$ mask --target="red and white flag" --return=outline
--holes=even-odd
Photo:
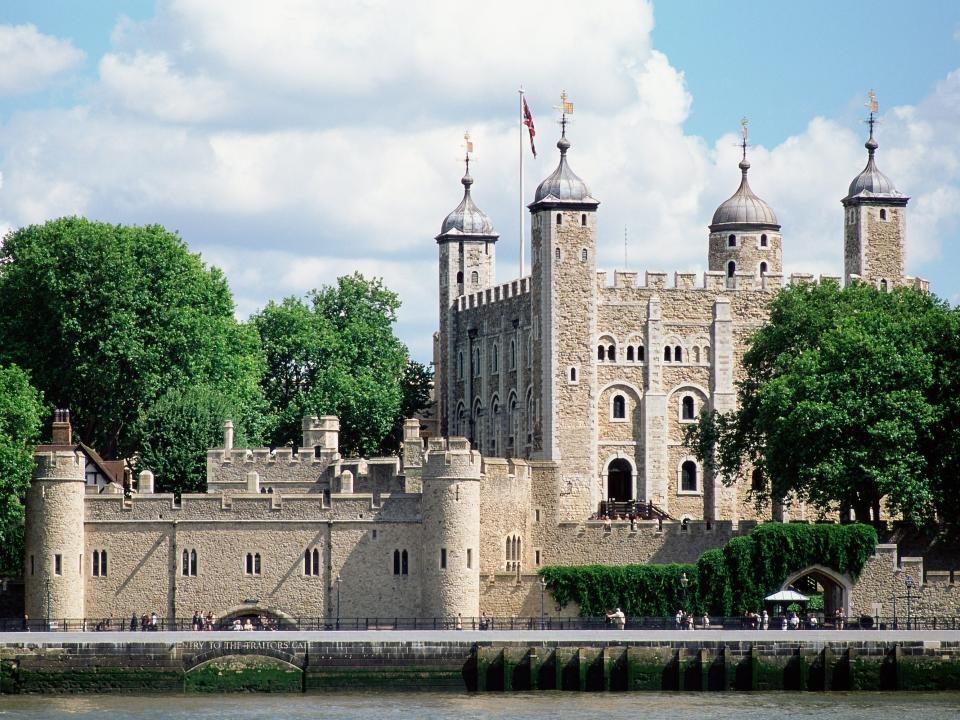
[[[537,154],[534,140],[535,134],[535,130],[533,118],[524,96],[522,99],[523,124],[527,126],[529,132],[531,151],[535,159]]]

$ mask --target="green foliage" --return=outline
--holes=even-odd
[[[259,378],[263,365],[254,335],[234,320],[232,296],[220,270],[206,267],[178,236],[159,226],[117,226],[74,218],[66,218],[15,231],[7,236],[0,251],[0,361],[14,362],[29,370],[35,384],[55,407],[69,407],[77,436],[107,458],[130,457],[142,448],[153,412],[169,412],[169,393],[185,395],[193,387],[205,387],[246,418],[255,418],[262,406]],[[175,489],[181,482],[194,487],[197,477],[157,478]],[[168,464],[159,460],[160,446],[154,448],[158,467]]]
[[[367,280],[359,274],[339,278],[335,287],[326,286],[309,294],[306,301],[291,297],[278,304],[271,302],[251,320],[259,334],[267,365],[263,387],[271,412],[270,440],[274,445],[299,444],[301,440],[301,420],[304,415],[338,414],[341,425],[341,446],[346,454],[373,455],[381,453],[388,435],[402,417],[407,350],[392,331],[400,299],[377,279]]]
[[[549,566],[540,571],[551,593],[559,603],[578,602],[582,616],[598,616],[619,605],[630,616],[670,616],[683,604],[682,573],[688,577],[686,610],[698,614],[705,611],[718,616],[737,615],[763,607],[763,597],[781,588],[789,575],[819,564],[856,579],[874,550],[877,542],[877,532],[870,526],[861,524],[835,525],[829,524],[769,523],[757,527],[749,535],[731,539],[724,547],[706,551],[695,565]]]
[[[415,417],[423,410],[429,407],[431,400],[431,392],[433,385],[433,372],[431,368],[421,363],[411,360],[405,366],[402,384],[402,396],[401,409],[389,437],[385,442],[384,450],[391,452],[399,452],[402,443],[403,433],[403,424],[406,419]]]
[[[32,473],[34,446],[39,437],[43,410],[42,396],[30,383],[27,374],[16,366],[0,367],[0,575],[20,575],[22,570],[23,544],[24,501]]]
[[[751,475],[754,496],[760,502],[799,498],[825,513],[846,507],[854,509],[859,520],[877,519],[882,499],[890,512],[920,525],[932,518],[956,519],[960,504],[955,468],[960,456],[960,313],[931,295],[903,287],[887,294],[864,284],[840,289],[834,282],[815,285],[797,285],[781,290],[771,305],[770,323],[754,333],[744,359],[745,379],[739,383],[738,410],[726,416],[706,411],[687,433],[686,441],[709,469],[719,471],[730,484]]]

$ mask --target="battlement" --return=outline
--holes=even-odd
[[[457,298],[454,305],[455,311],[462,311],[468,309],[496,303],[507,299],[529,294],[531,289],[531,278],[529,276],[513,280],[506,283],[469,294],[463,295]]]
[[[674,272],[672,284],[668,282],[668,273],[650,271],[646,272],[642,284],[637,281],[639,272],[614,270],[612,284],[608,283],[606,271],[597,271],[597,289],[606,292],[621,290],[697,290],[714,292],[751,291],[775,291],[787,285],[791,285],[832,282],[839,284],[841,280],[839,276],[823,274],[817,278],[812,274],[794,273],[786,277],[779,273],[767,273],[762,276],[746,271],[738,271],[729,279],[725,272],[715,271],[702,272],[702,283],[697,284],[697,273],[689,272]]]
[[[71,450],[37,452],[34,456],[35,463],[33,471],[33,480],[74,480],[85,481],[85,460],[81,453]]]
[[[468,440],[463,437],[452,437],[448,438],[430,437],[427,443],[427,450],[424,457],[423,478],[425,482],[431,479],[458,478],[479,480],[482,472],[482,459],[479,452],[472,449]]]
[[[272,450],[268,448],[234,448],[229,450],[222,448],[209,449],[207,453],[208,467],[211,462],[219,464],[238,464],[249,465],[252,470],[261,467],[269,467],[274,468],[286,465],[297,465],[304,464],[326,466],[340,458],[336,450],[316,450],[312,448],[300,448],[298,453],[292,447],[280,447]]]
[[[517,458],[490,458],[484,457],[482,463],[482,469],[485,479],[496,481],[528,481],[532,475],[530,465],[526,460]]]

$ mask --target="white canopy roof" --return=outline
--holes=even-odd
[[[798,592],[791,590],[782,590],[765,598],[766,601],[777,602],[795,602],[808,601],[809,598]]]

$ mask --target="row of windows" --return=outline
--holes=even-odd
[[[768,237],[766,234],[761,234],[758,245],[761,248],[765,248],[769,246]],[[737,236],[731,233],[728,237],[728,247],[737,247]]]
[[[857,220],[857,212],[856,208],[852,207],[847,210],[847,223],[851,225],[855,224]],[[879,218],[882,222],[888,220],[888,215],[886,209],[879,209]]]
[[[520,566],[522,555],[522,539],[517,535],[511,535],[505,539],[505,566],[506,570],[511,571],[517,570]]]
[[[727,263],[727,279],[733,278],[736,272],[736,263],[732,260]],[[759,263],[758,268],[758,272],[760,276],[765,276],[768,271],[768,263],[764,261]]]
[[[475,286],[479,284],[479,275],[478,271],[471,271],[471,284]],[[463,271],[458,271],[456,278],[456,283],[462,285],[464,281],[464,275]]]
[[[687,358],[687,362],[698,363],[710,363],[710,346],[706,346],[693,346]],[[679,363],[684,362],[685,353],[682,346],[678,345],[674,346],[664,346],[663,358],[664,362],[674,362]],[[616,345],[598,345],[597,356],[599,362],[616,362],[617,354]],[[641,345],[636,346],[628,345],[625,352],[626,362],[645,362],[645,348]],[[575,368],[571,368],[570,381],[576,382]]]
[[[107,551],[105,550],[94,550],[92,558],[92,575],[96,577],[107,576],[108,570],[108,560]]]
[[[481,352],[480,348],[474,348],[470,369],[472,377],[477,377],[481,375],[482,364],[481,363]],[[515,370],[517,365],[517,352],[516,341],[511,340],[509,347],[509,352],[506,359],[509,371]],[[499,373],[500,352],[498,344],[493,344],[491,349],[490,358],[491,365],[489,370],[493,373]],[[464,379],[464,356],[462,351],[458,352],[457,367],[457,376],[460,380]],[[528,346],[528,366],[529,368],[532,355]]]
[[[558,226],[562,225],[563,217],[561,213],[556,213],[556,225]],[[584,212],[581,216],[581,226],[587,226],[587,216]]]
[[[586,262],[589,256],[588,249],[583,247],[580,252],[580,258],[581,262]],[[554,251],[555,260],[560,261],[562,258],[562,254],[561,249],[558,245]]]
[[[691,421],[696,419],[697,407],[696,399],[693,395],[687,394],[680,397],[680,419],[683,420]],[[626,409],[627,405],[625,396],[621,394],[616,394],[611,398],[610,415],[611,419],[616,420],[626,420]]]

